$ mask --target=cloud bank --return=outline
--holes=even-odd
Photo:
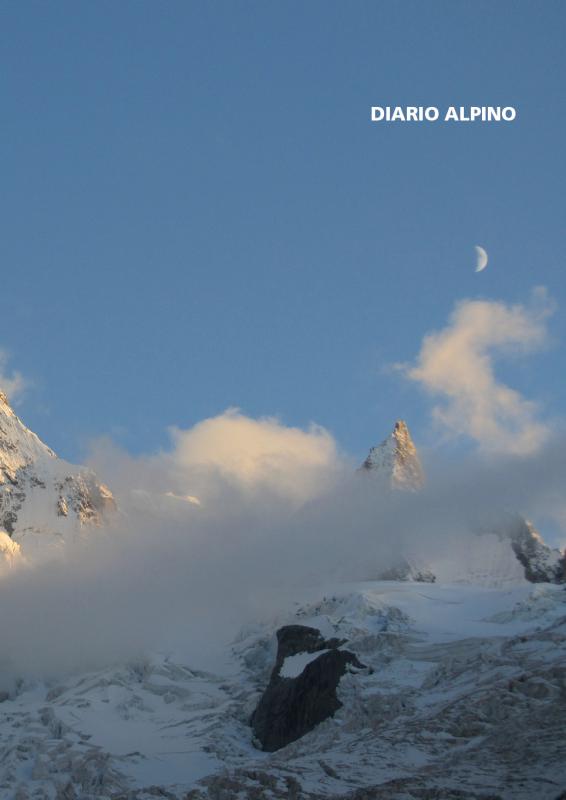
[[[432,409],[433,418],[452,434],[471,436],[484,451],[522,455],[534,452],[547,440],[549,433],[547,425],[537,419],[538,409],[536,403],[523,397],[520,393],[498,380],[494,367],[497,358],[534,352],[542,348],[548,340],[546,320],[553,309],[544,289],[540,288],[535,291],[530,305],[507,305],[501,302],[482,300],[466,300],[458,303],[446,328],[425,336],[416,363],[402,368],[405,375],[423,387],[433,398],[442,398]]]

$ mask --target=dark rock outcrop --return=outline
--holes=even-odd
[[[298,739],[310,731],[319,723],[332,716],[342,705],[337,696],[336,691],[340,679],[349,668],[364,669],[365,667],[352,652],[338,649],[345,641],[336,639],[325,640],[317,629],[293,624],[282,628],[277,631],[278,649],[276,663],[271,675],[270,681],[251,719],[252,729],[263,750],[273,752]],[[324,651],[306,665],[301,674],[294,678],[280,676],[280,672],[286,658],[301,653],[314,653]]]
[[[308,626],[298,625],[288,625],[280,628],[276,634],[278,647],[275,665],[271,676],[271,680],[279,676],[280,669],[286,658],[301,653],[313,653],[330,649],[336,649],[346,643],[346,639],[331,638],[327,640],[323,638],[319,630]]]

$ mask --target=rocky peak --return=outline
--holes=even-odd
[[[389,478],[391,488],[416,491],[424,485],[424,475],[417,451],[410,434],[407,424],[402,420],[397,420],[391,434],[378,446],[372,447],[360,469],[378,473]]]

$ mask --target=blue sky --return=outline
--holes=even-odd
[[[0,343],[31,385],[17,410],[27,423],[67,459],[80,459],[90,438],[109,433],[132,452],[147,452],[164,445],[169,424],[186,427],[235,405],[251,416],[277,414],[286,424],[304,426],[313,420],[331,429],[343,448],[362,457],[400,415],[407,419],[417,439],[428,440],[430,403],[417,387],[389,369],[394,362],[415,360],[424,333],[444,327],[456,300],[476,298],[525,303],[535,285],[545,285],[559,309],[550,322],[551,344],[541,355],[501,365],[503,379],[536,401],[550,420],[564,415],[565,200],[564,97],[566,6],[558,2],[166,2],[0,3],[2,321]],[[371,124],[370,106],[385,105],[514,105],[519,114],[514,124]],[[489,269],[475,275],[473,246],[478,242],[490,253]]]

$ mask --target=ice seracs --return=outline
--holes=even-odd
[[[361,468],[387,477],[392,488],[416,491],[424,485],[424,474],[416,448],[412,440],[407,424],[402,420],[397,420],[391,434],[379,445],[371,448],[369,453]]]
[[[116,506],[112,493],[108,487],[99,482],[94,472],[84,467],[73,465],[61,459],[31,431],[20,420],[9,405],[6,395],[0,392],[0,528],[19,549],[24,557],[44,554],[72,539],[79,537],[94,527],[100,527]],[[9,548],[12,558],[16,550]],[[9,552],[3,546],[2,553]]]

